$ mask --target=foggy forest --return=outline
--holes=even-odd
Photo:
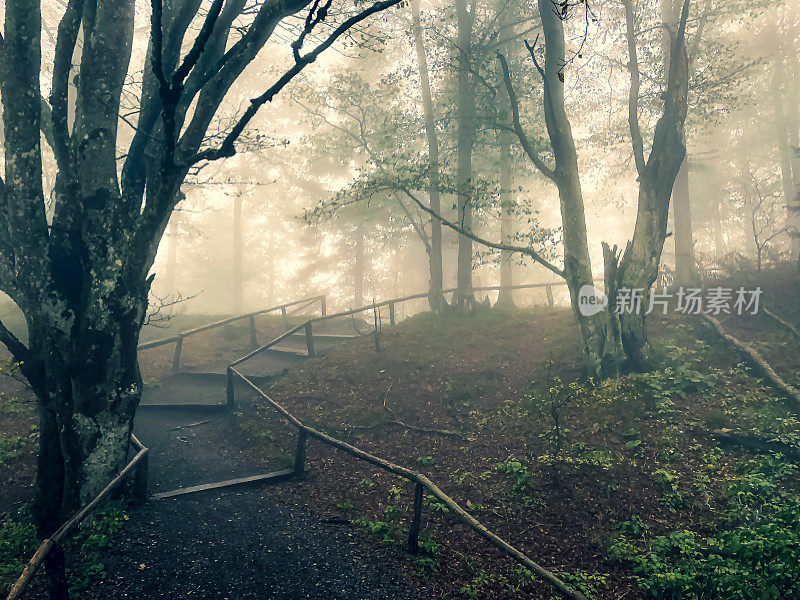
[[[800,600],[800,0],[1,0],[0,93],[3,145],[0,184],[0,593],[7,599],[373,600]]]

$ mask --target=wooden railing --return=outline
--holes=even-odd
[[[307,425],[281,405],[272,399],[254,383],[232,366],[228,371],[230,379],[238,378],[279,413],[293,426],[299,431],[294,464],[294,476],[302,476],[305,472],[305,464],[307,453],[307,439],[311,437],[331,447],[348,454],[362,461],[407,480],[415,485],[412,503],[412,516],[407,544],[410,552],[416,554],[419,548],[419,535],[421,530],[424,496],[426,492],[447,506],[455,517],[483,538],[545,581],[565,597],[574,600],[588,600],[583,594],[572,588],[552,573],[532,560],[522,552],[485,527],[427,477],[422,474],[369,453],[357,447],[335,438]],[[228,393],[233,395],[235,386],[231,385]]]
[[[13,585],[5,600],[17,600],[27,588],[32,578],[49,552],[60,545],[63,540],[95,510],[102,501],[124,481],[126,477],[133,473],[133,493],[135,500],[144,501],[147,495],[148,463],[149,450],[137,439],[135,435],[131,435],[130,442],[136,453],[130,462],[103,489],[99,494],[62,525],[56,532],[42,542],[40,546],[26,565],[21,575]]]
[[[298,437],[293,474],[298,477],[304,474],[305,468],[307,439],[311,437],[325,444],[355,457],[378,468],[394,474],[415,484],[411,522],[409,530],[408,548],[413,554],[418,552],[425,491],[445,504],[457,518],[475,532],[548,583],[564,596],[573,600],[587,600],[585,596],[536,563],[519,550],[489,530],[473,517],[424,475],[376,456],[306,425],[284,407],[272,399],[259,387],[239,371],[236,367],[299,332],[304,330],[309,357],[315,356],[313,333],[313,324],[388,307],[390,324],[396,324],[395,307],[400,303],[428,297],[427,293],[420,293],[374,303],[365,306],[309,319],[285,332],[273,340],[231,363],[227,369],[227,406],[232,408],[235,404],[235,390],[237,378],[277,411],[298,430]],[[505,289],[522,289],[545,288],[549,307],[554,305],[552,287],[566,284],[559,282],[551,283],[515,285]],[[498,291],[499,286],[474,287],[472,291]],[[456,289],[446,289],[443,293],[453,293]],[[378,320],[377,311],[373,317]]]
[[[260,310],[231,317],[179,333],[173,336],[145,343],[138,346],[139,351],[150,349],[174,343],[175,347],[172,364],[172,373],[177,372],[180,368],[183,343],[185,338],[216,328],[224,326],[240,320],[249,320],[249,325],[251,344],[254,347],[258,346],[258,338],[255,319],[257,316],[280,311],[284,321],[284,325],[288,327],[288,316],[319,302],[322,316],[327,313],[326,295],[316,295],[304,299],[283,304]]]
[[[428,298],[428,293],[418,293],[401,297],[381,301],[357,308],[330,314],[323,313],[320,317],[313,317],[288,330],[268,343],[254,349],[244,356],[230,363],[227,373],[227,406],[231,408],[234,404],[233,386],[234,380],[230,369],[241,364],[292,336],[304,331],[308,357],[316,357],[316,351],[313,332],[313,324],[349,316],[364,312],[375,311],[384,307],[388,307],[390,325],[396,324],[396,305],[409,301]],[[565,281],[549,283],[521,284],[505,287],[511,290],[544,288],[547,296],[548,306],[554,306],[553,287],[566,285]],[[500,286],[473,287],[473,291],[500,291]],[[446,288],[442,293],[454,293],[458,288]]]
[[[298,438],[293,475],[302,475],[305,471],[306,443],[309,436],[359,459],[415,483],[413,503],[413,516],[409,534],[408,547],[411,552],[417,553],[425,491],[440,500],[464,523],[479,535],[545,580],[566,597],[575,600],[587,600],[585,596],[572,588],[482,525],[424,475],[373,455],[304,424],[238,371],[235,367],[304,329],[309,356],[314,357],[313,323],[388,307],[390,323],[395,324],[395,308],[397,304],[413,300],[427,298],[428,293],[418,293],[328,315],[325,295],[319,295],[228,318],[185,331],[173,336],[141,344],[137,350],[147,350],[172,343],[176,344],[172,370],[179,370],[184,338],[247,318],[250,323],[251,345],[257,346],[255,316],[280,311],[288,328],[288,316],[319,301],[322,315],[309,319],[229,365],[227,369],[227,405],[235,405],[235,379],[239,379],[270,404],[298,429]],[[7,595],[6,600],[19,599],[49,552],[55,547],[95,510],[103,500],[133,472],[133,493],[136,500],[143,501],[147,496],[148,449],[132,434],[131,444],[137,453],[117,476],[113,478],[101,492],[40,545]],[[552,287],[565,284],[556,282],[552,283],[514,285],[505,289],[521,289],[546,288],[548,305],[553,306]],[[474,287],[472,291],[498,291],[499,286]],[[449,288],[444,293],[454,293],[456,288]]]

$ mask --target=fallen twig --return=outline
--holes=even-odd
[[[425,428],[407,424],[399,420],[394,419],[392,420],[388,420],[369,426],[362,426],[357,428],[361,430],[370,430],[388,426],[394,426],[424,434],[429,434],[450,437],[456,437],[466,441],[468,441],[468,437],[457,431],[432,428]]]
[[[176,431],[184,429],[191,428],[206,424],[211,422],[211,418],[207,420],[205,420],[175,427],[168,430],[169,431]]]

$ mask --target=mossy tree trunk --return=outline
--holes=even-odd
[[[213,1],[192,44],[186,37],[201,5],[195,0],[152,0],[153,18],[141,92],[137,127],[118,176],[120,99],[129,68],[134,30],[134,0],[100,3],[68,0],[58,28],[49,103],[40,96],[42,11],[39,0],[6,0],[3,36],[0,40],[0,96],[3,108],[5,176],[0,183],[0,286],[22,310],[29,330],[26,344],[0,323],[0,341],[10,350],[37,397],[40,422],[40,445],[37,469],[35,513],[40,537],[49,537],[67,516],[96,494],[125,464],[133,419],[143,391],[136,350],[147,308],[153,261],[183,181],[193,164],[235,155],[234,143],[258,110],[352,26],[401,0],[390,0],[369,5],[310,49],[299,48],[293,66],[252,103],[219,145],[202,150],[207,130],[228,90],[268,40],[280,21],[312,4],[309,0],[267,1],[259,4],[237,42],[229,46],[229,33],[245,8],[245,0]],[[40,129],[51,146],[58,165],[52,207],[45,204]],[[52,598],[67,597],[63,557],[58,549],[45,561]],[[303,39],[307,40],[323,19],[314,3],[311,16],[305,20]],[[77,64],[72,64],[79,33],[82,47]],[[181,48],[192,46],[182,57]]]

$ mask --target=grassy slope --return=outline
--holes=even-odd
[[[634,580],[636,573],[647,583],[654,566],[635,559],[665,535],[684,528],[704,537],[731,520],[725,491],[740,478],[745,453],[733,447],[720,451],[701,431],[721,427],[753,430],[796,443],[797,420],[706,328],[693,321],[672,319],[652,324],[653,336],[663,357],[661,369],[650,374],[629,376],[594,389],[574,385],[581,372],[572,318],[566,311],[540,310],[482,311],[475,315],[418,316],[382,332],[378,353],[372,339],[364,339],[305,365],[277,382],[271,393],[310,423],[388,458],[423,470],[488,526],[598,598],[647,597]],[[408,568],[432,581],[446,598],[549,597],[542,588],[432,504],[425,505],[426,553]],[[311,473],[304,484],[310,508],[333,517],[354,521],[386,543],[402,542],[411,491],[397,479],[382,475],[314,443],[309,450]],[[241,426],[253,440],[253,453],[286,461],[294,443],[290,430],[265,408],[243,407]],[[186,341],[186,361],[195,364],[239,353],[250,344],[244,323]],[[0,429],[4,436],[26,437],[34,425],[31,408],[5,399],[0,407]],[[0,460],[0,477],[24,497],[30,478],[13,477],[32,456],[33,445],[27,443]],[[156,376],[170,363],[172,348],[144,358],[144,371]],[[460,431],[464,438],[420,433],[385,424],[394,419],[416,426]],[[216,320],[210,316],[176,319],[169,329],[180,330]],[[267,318],[261,324],[261,341],[282,325]],[[143,336],[143,340],[170,336],[171,332],[156,329]],[[669,563],[662,570],[685,575],[685,570]],[[558,414],[561,435],[555,435],[553,406]],[[692,550],[684,539],[678,554]]]
[[[659,568],[637,563],[637,557],[672,531],[686,529],[703,539],[728,519],[729,497],[725,495],[732,481],[738,481],[743,452],[736,448],[721,449],[702,432],[721,427],[733,427],[792,438],[798,420],[699,322],[671,319],[651,324],[661,358],[661,369],[648,374],[627,376],[592,389],[579,383],[580,362],[570,315],[563,310],[484,311],[476,315],[420,315],[382,333],[379,353],[370,338],[311,363],[276,382],[270,394],[308,422],[377,454],[423,470],[486,524],[540,562],[601,598],[649,596],[636,585],[636,572],[648,586],[648,573]],[[418,570],[439,588],[443,597],[474,598],[548,597],[548,593],[441,511],[439,505],[426,505],[427,554],[418,563]],[[402,543],[411,492],[407,485],[314,444],[309,453],[313,471],[307,483],[310,506],[324,514],[352,520],[387,543]],[[242,414],[242,425],[265,455],[292,447],[286,428],[266,409],[249,409]],[[393,419],[415,426],[461,431],[465,438],[420,433],[385,424]],[[637,532],[626,548],[619,527]],[[663,571],[682,573],[683,566],[664,562]],[[554,405],[559,421],[560,435],[554,425]]]

